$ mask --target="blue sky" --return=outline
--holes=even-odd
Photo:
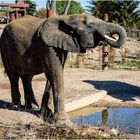
[[[34,0],[32,1],[36,1],[35,2],[37,5],[37,9],[39,9],[44,7],[45,9],[46,5],[46,1],[48,0]],[[84,8],[88,5],[90,4],[87,2],[91,0],[75,0],[77,1],[81,3],[81,4]],[[0,3],[4,2],[5,3],[13,3],[16,1],[14,0],[0,0]],[[140,10],[140,5],[139,8]]]
[[[48,0],[32,0],[36,2],[35,3],[37,4],[37,9],[38,9],[42,8],[46,6],[46,1]],[[80,2],[83,7],[87,6],[88,4],[88,0],[75,0],[79,2]],[[3,3],[1,2],[6,3],[13,3],[16,1],[14,0],[0,0],[0,3]]]
[[[34,0],[38,6],[37,8],[41,8],[46,6],[46,0]],[[75,0],[79,2],[80,2],[83,7],[84,7],[89,3],[85,0]]]

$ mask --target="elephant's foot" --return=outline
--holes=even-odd
[[[10,109],[16,110],[20,110],[22,107],[21,103],[20,102],[16,103],[18,102],[12,102],[11,107],[10,105]]]
[[[39,106],[35,104],[31,103],[32,104],[25,104],[24,107],[26,109],[39,109]]]
[[[60,127],[64,127],[69,126],[70,127],[75,126],[73,124],[69,119],[67,113],[63,111],[64,112],[57,113],[53,113],[51,109],[47,107],[47,109],[44,107],[42,107],[40,113],[41,111],[41,115],[44,121],[44,122],[55,125],[55,126]]]
[[[39,105],[37,104],[32,103],[31,105],[32,109],[39,109]]]
[[[64,112],[59,113],[55,113],[55,123],[57,127],[67,127],[65,126],[69,127],[73,127],[74,125],[69,119],[69,118],[66,112],[62,111]]]
[[[32,100],[28,100],[27,103],[25,100],[25,108],[28,109],[39,109],[39,106],[37,102],[33,100],[32,102]]]
[[[21,108],[21,103],[20,98],[15,95],[14,96],[10,96],[12,97],[12,101],[11,108],[13,109],[17,109]]]
[[[40,113],[41,111],[41,114],[43,121],[49,123],[49,124],[53,124],[55,122],[55,118],[53,113],[50,108],[47,108],[47,109],[44,107],[42,107]]]
[[[63,127],[67,127],[74,128],[74,123],[72,123],[68,118],[66,119],[57,120],[55,123],[56,127],[62,128]]]

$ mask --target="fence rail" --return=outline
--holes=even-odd
[[[116,49],[109,47],[108,58],[109,67],[111,68],[115,66],[116,63],[122,63],[120,62],[126,63],[126,60],[130,65],[132,68],[134,63],[134,65],[139,63],[140,65],[140,30],[136,30],[132,29],[131,30],[126,29],[128,38],[124,47],[120,49]],[[101,69],[102,67],[102,54],[103,56],[102,50],[102,46],[99,46],[94,49],[88,50],[86,54],[74,54],[70,53],[68,61],[69,61],[70,66],[75,67],[83,67],[97,68]],[[0,25],[0,35],[2,34],[3,28],[4,28],[6,24],[5,25],[1,24]],[[2,64],[1,57],[0,55],[0,64]],[[140,67],[139,65],[138,67]]]
[[[136,29],[126,29],[127,35],[129,37],[140,41],[140,30]]]
[[[140,30],[136,30],[132,29],[131,30],[126,29],[127,35],[127,40],[125,44],[122,48],[118,49],[113,48],[111,47],[107,47],[109,48],[108,55],[108,65],[109,69],[118,67],[119,68],[127,68],[129,67],[130,69],[135,67],[140,68],[140,34]],[[71,67],[73,67],[72,64],[77,67],[88,67],[98,69],[102,69],[102,65],[103,65],[102,61],[103,57],[102,48],[104,47],[100,46],[90,50],[85,54],[81,54],[75,55],[70,54],[69,59]]]

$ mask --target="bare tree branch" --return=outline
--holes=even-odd
[[[24,4],[24,0],[15,0],[15,3],[20,4]]]
[[[66,9],[65,10],[64,15],[67,15],[70,5],[71,0],[68,0],[67,3]]]
[[[47,0],[46,7],[46,9],[50,10],[50,2],[51,4],[50,0]]]
[[[51,3],[51,9],[54,15],[56,15],[56,0],[52,0]]]

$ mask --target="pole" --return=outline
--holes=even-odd
[[[108,60],[109,52],[108,47],[104,42],[102,49],[102,70],[108,70]],[[109,13],[105,13],[103,16],[103,20],[107,22],[108,22],[109,19],[108,14]]]
[[[46,16],[47,18],[53,15],[53,12],[51,8],[51,1],[49,0],[47,0],[46,9]]]

